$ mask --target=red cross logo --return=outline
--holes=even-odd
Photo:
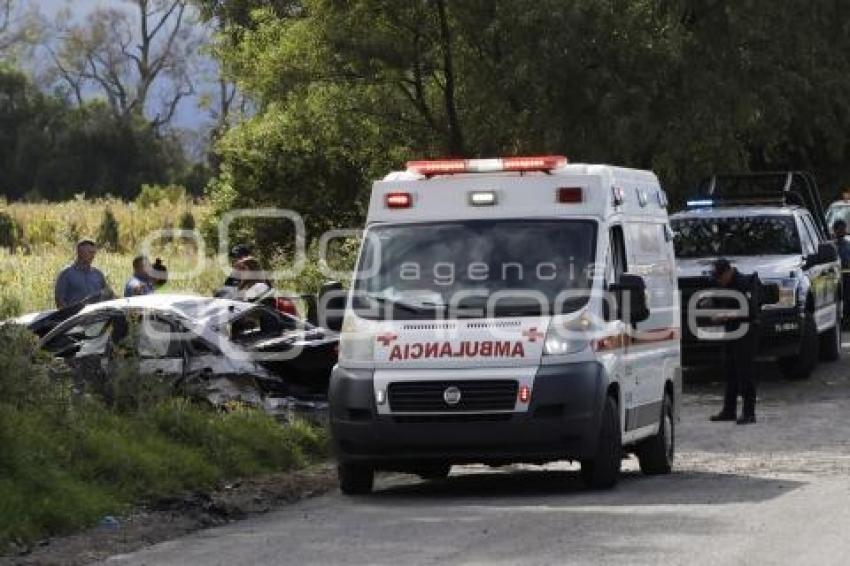
[[[384,333],[386,334],[376,336],[377,342],[381,342],[384,347],[388,347],[390,344],[392,342],[398,338],[396,334],[390,333]]]
[[[544,334],[538,331],[536,327],[532,327],[522,332],[522,335],[528,339],[528,341],[533,343],[537,341],[538,338],[544,338]]]

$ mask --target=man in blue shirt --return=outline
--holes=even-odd
[[[124,297],[129,297],[154,293],[153,281],[151,276],[152,272],[150,264],[146,256],[141,255],[134,258],[133,263],[133,274],[126,283],[124,289]]]
[[[65,267],[58,275],[55,286],[55,300],[57,308],[64,308],[73,305],[93,296],[97,296],[102,300],[113,296],[103,273],[92,265],[97,251],[97,246],[93,240],[84,239],[77,244],[76,251],[77,256],[75,262]]]

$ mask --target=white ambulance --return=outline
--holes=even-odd
[[[666,195],[653,172],[598,165],[569,164],[563,156],[409,162],[407,169],[374,183],[361,252],[345,311],[338,362],[330,384],[331,426],[342,492],[352,494],[371,492],[376,470],[408,471],[427,479],[446,477],[454,464],[542,463],[559,460],[580,461],[582,477],[591,488],[615,485],[624,453],[635,453],[645,474],[669,473],[673,462],[680,390],[680,319],[672,235],[668,222]]]

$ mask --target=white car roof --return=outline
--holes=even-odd
[[[749,216],[793,216],[798,210],[804,210],[799,207],[795,206],[770,207],[768,206],[730,206],[724,207],[702,207],[685,210],[672,215],[670,220],[681,219],[708,218],[731,218]]]
[[[169,294],[151,294],[146,295],[117,299],[86,306],[79,314],[88,314],[107,309],[148,309],[173,312],[195,322],[200,323],[213,318],[220,320],[230,320],[256,306],[254,304],[226,299],[206,297],[191,295]]]

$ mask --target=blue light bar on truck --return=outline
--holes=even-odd
[[[691,208],[696,207],[710,207],[714,205],[714,201],[706,199],[704,200],[695,200],[687,201],[687,207]]]

